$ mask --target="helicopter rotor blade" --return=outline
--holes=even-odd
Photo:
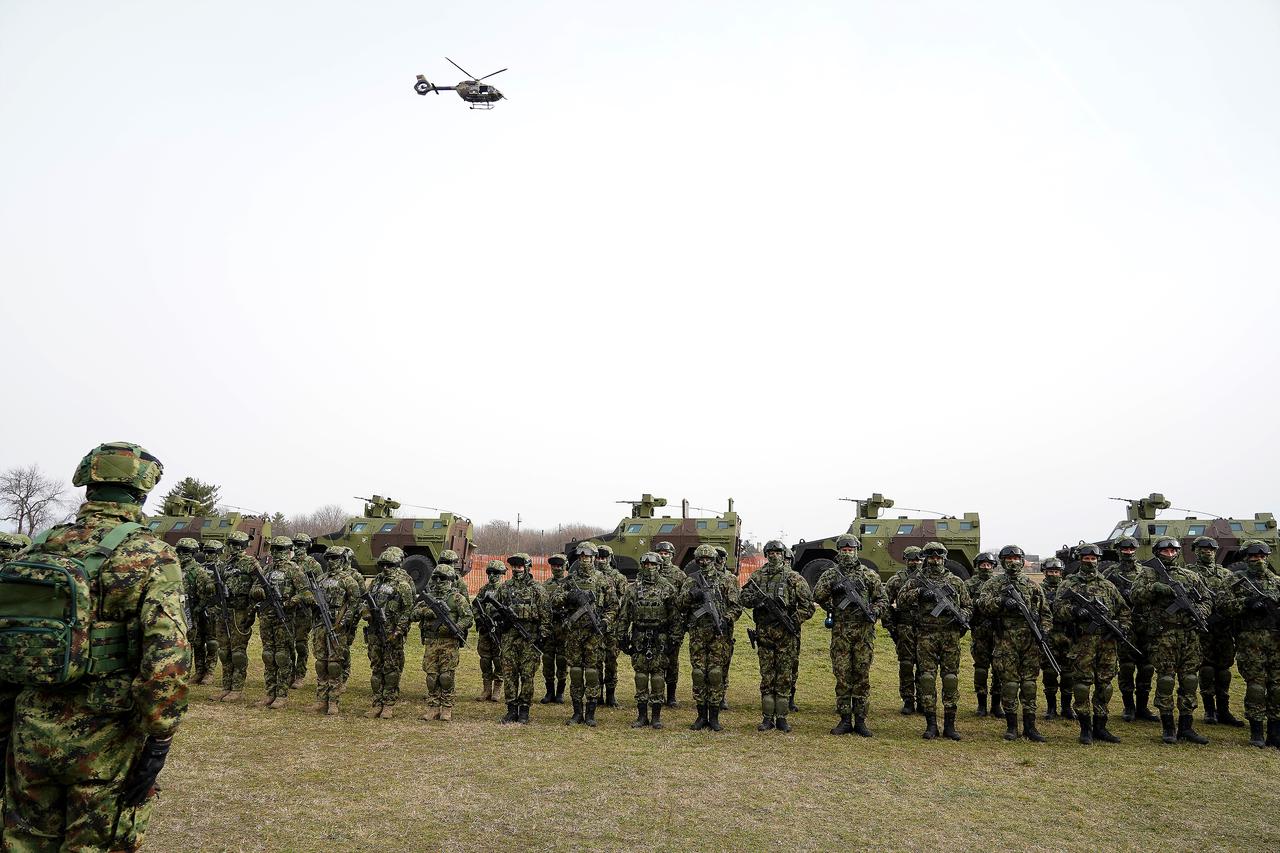
[[[474,75],[464,69],[459,65],[455,62],[446,56],[446,60],[448,61],[465,74],[466,74],[468,78],[473,80],[476,79]]]
[[[496,75],[505,71],[509,69],[504,68],[494,72],[490,74],[483,77],[478,78],[478,80],[483,80]]]

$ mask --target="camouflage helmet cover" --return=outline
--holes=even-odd
[[[396,546],[390,546],[382,551],[377,560],[378,564],[400,565],[404,558],[404,553],[402,549]]]
[[[945,556],[947,552],[946,547],[942,544],[935,541],[924,544],[922,551],[925,556]]]
[[[1062,561],[1055,557],[1049,557],[1042,561],[1041,566],[1042,571],[1046,572],[1052,570],[1060,572],[1064,571],[1064,565]],[[1097,546],[1089,546],[1095,548]],[[1098,554],[1100,557],[1100,550]],[[1081,553],[1085,553],[1083,550]]]
[[[695,548],[694,555],[695,558],[709,558],[714,560],[716,555],[714,547],[708,544],[700,544]]]
[[[457,552],[451,549],[446,549],[440,553],[438,563],[451,563],[455,562],[460,558]]]
[[[212,539],[203,542],[201,547],[204,552],[214,553],[222,551],[224,547],[224,543],[220,540]]]
[[[780,552],[785,554],[787,550],[786,545],[779,540],[769,540],[764,546],[762,550],[766,553],[773,551]]]
[[[728,554],[727,550],[724,547],[716,545],[714,549],[718,557],[723,558],[727,558]]]
[[[562,553],[556,553],[548,557],[548,563],[552,565],[563,564],[567,563],[568,559],[566,555]]]
[[[434,570],[431,577],[434,584],[447,583],[452,585],[457,578],[457,574],[452,567],[446,564],[440,564]]]
[[[294,545],[294,540],[287,536],[279,535],[272,538],[271,546],[273,550],[277,550],[293,549]]]
[[[1219,550],[1219,545],[1213,538],[1205,536],[1199,536],[1194,541],[1193,546],[1195,549],[1206,548],[1214,550]]]
[[[485,573],[497,573],[501,574],[506,572],[506,566],[501,561],[494,559],[496,560],[490,560],[486,565]]]
[[[979,563],[984,562],[988,562],[994,565],[998,563],[998,560],[995,554],[991,552],[981,552],[975,557],[974,562],[975,566]]]
[[[1253,540],[1245,548],[1243,552],[1246,556],[1260,555],[1265,557],[1271,555],[1271,549],[1264,541]]]
[[[661,559],[658,554],[650,550],[641,556],[640,561],[641,565],[646,563],[661,564]]]
[[[1162,536],[1156,540],[1153,546],[1153,550],[1157,551],[1169,548],[1172,548],[1180,551],[1182,547],[1180,542],[1175,538],[1167,536]]]
[[[903,559],[905,560],[920,559],[922,555],[922,549],[917,546],[909,546],[903,549]]]
[[[249,535],[243,531],[237,530],[230,533],[227,538],[227,542],[230,544],[240,546],[247,546],[250,540]]]
[[[293,534],[292,538],[292,542],[296,545],[307,547],[311,545],[313,540],[309,535],[303,532]]]
[[[97,446],[82,458],[73,475],[73,486],[80,487],[96,484],[116,484],[125,486],[146,494],[160,481],[164,468],[160,461],[138,445],[125,442],[111,442]]]
[[[607,557],[612,556],[613,552],[612,548],[606,544],[602,544],[598,546],[598,556]]]
[[[1125,548],[1131,548],[1136,550],[1139,546],[1137,539],[1131,536],[1125,536],[1115,541],[1114,546],[1117,550]]]
[[[851,546],[857,550],[862,546],[857,536],[850,534],[843,534],[836,539],[836,548],[839,549]]]
[[[509,556],[506,562],[511,565],[516,566],[529,566],[531,563],[531,559],[528,553],[523,552],[519,552]]]
[[[188,537],[184,537],[179,539],[175,546],[176,549],[186,551],[196,551],[200,548],[199,544],[195,539]]]
[[[1024,558],[1025,554],[1022,548],[1016,545],[1005,545],[999,552],[999,557],[1002,559],[1008,557],[1015,557]]]
[[[343,559],[346,555],[343,546],[333,545],[327,548],[324,555],[328,559]]]
[[[598,552],[597,546],[590,542],[581,542],[576,547],[574,551],[576,556],[596,556]]]

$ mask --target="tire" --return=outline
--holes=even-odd
[[[809,585],[812,590],[824,572],[836,565],[833,560],[826,558],[817,558],[805,564],[800,571],[801,574]]]
[[[409,576],[414,584],[416,592],[421,592],[427,585],[436,566],[434,559],[430,555],[416,554],[408,557],[402,562],[401,567]]]
[[[970,571],[962,564],[954,560],[948,558],[944,562],[945,567],[953,574],[963,580],[967,581],[971,575]]]

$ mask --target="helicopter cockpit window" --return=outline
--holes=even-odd
[[[643,524],[639,523],[633,523],[628,526],[626,530],[627,534],[637,534],[641,532],[643,528]]]
[[[898,535],[910,534],[913,530],[915,525],[912,523],[898,525],[897,534]]]

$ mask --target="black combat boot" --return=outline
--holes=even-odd
[[[1123,705],[1122,720],[1126,722],[1133,722],[1135,718],[1135,708],[1133,692],[1128,690],[1122,690],[1122,701]]]
[[[1174,728],[1174,719],[1172,713],[1166,713],[1162,712],[1159,719],[1162,725],[1162,741],[1167,744],[1175,744],[1178,738]]]
[[[530,704],[527,702],[520,702],[518,705],[518,715],[517,722],[521,724],[529,724],[530,720]]]
[[[672,680],[667,683],[667,690],[666,707],[673,708],[679,707],[676,698],[676,692],[677,686],[674,680]]]
[[[1235,717],[1230,710],[1229,697],[1226,693],[1216,693],[1217,716],[1219,724],[1242,728],[1245,724],[1245,722]]]
[[[795,691],[796,690],[792,689],[789,696],[788,704],[788,708],[789,712],[796,712],[798,709],[795,703]]]
[[[606,698],[605,703],[606,707],[613,708],[619,707],[619,704],[616,699],[616,685],[606,687]]]
[[[1061,715],[1064,720],[1074,720],[1076,716],[1072,707],[1072,698],[1071,693],[1065,686],[1061,691]]]
[[[1249,742],[1251,746],[1262,748],[1266,748],[1267,744],[1263,731],[1263,722],[1260,720],[1249,720],[1250,736]]]
[[[761,723],[757,727],[757,731],[763,732],[775,729],[774,717],[767,715],[763,715]]]
[[[831,735],[842,735],[851,733],[853,729],[851,714],[840,714],[840,719],[836,726],[831,729]]]
[[[1193,743],[1203,745],[1209,743],[1208,739],[1194,730],[1193,725],[1193,716],[1190,714],[1180,714],[1178,724],[1178,739],[1187,741]]]
[[[573,712],[572,716],[566,721],[566,725],[580,724],[584,721],[583,712],[583,704],[581,700],[571,700],[572,704]]]
[[[1001,693],[993,689],[991,693],[990,708],[990,715],[997,718],[1004,718],[1005,714]]]
[[[553,675],[544,673],[544,679],[546,695],[538,701],[542,704],[550,704],[555,702],[555,688]]]
[[[977,717],[984,717],[988,716],[987,700],[988,698],[986,693],[977,693]]]
[[[653,703],[650,705],[652,722],[651,727],[656,730],[662,729],[663,725],[661,721],[661,712],[663,707],[662,703]]]
[[[727,703],[726,699],[722,698],[719,703],[719,710],[730,710],[729,706]]]
[[[914,714],[915,710],[914,697],[908,697],[903,699],[903,706],[899,713],[905,716]]]
[[[503,724],[515,723],[518,718],[518,702],[506,702],[507,714],[499,721]]]
[[[557,679],[554,698],[554,704],[564,704],[564,694],[566,683],[564,679]]]
[[[1045,742],[1045,737],[1036,729],[1036,716],[1034,712],[1026,711],[1023,715],[1023,736],[1030,741],[1040,743]]]
[[[788,733],[792,731],[791,725],[789,725],[785,716],[776,716],[774,726],[776,730],[784,733]]]
[[[1218,723],[1218,718],[1214,694],[1201,692],[1201,697],[1204,709],[1203,714],[1203,722],[1207,725],[1214,725]]]
[[[867,728],[865,714],[860,715],[855,715],[854,720],[853,732],[863,737],[872,737],[873,733]]]
[[[719,714],[720,710],[719,705],[708,705],[708,714],[707,727],[714,732],[718,732],[722,731],[722,727],[719,721]]]
[[[707,728],[707,705],[698,704],[697,707],[697,717],[693,724],[691,724],[689,728],[694,731],[700,731]]]
[[[1138,690],[1136,694],[1136,706],[1134,716],[1134,720],[1145,722],[1153,722],[1162,720],[1162,716],[1157,716],[1148,709],[1149,690]]]
[[[926,724],[926,728],[922,735],[923,739],[930,740],[937,738],[939,733],[937,728],[936,713],[926,712],[925,716]]]
[[[1078,718],[1080,729],[1079,742],[1083,745],[1092,745],[1093,739],[1092,722],[1089,715],[1081,714]]]
[[[641,702],[637,704],[637,719],[631,724],[631,728],[641,728],[649,726],[648,703]]]
[[[1109,731],[1107,727],[1108,717],[1104,715],[1095,715],[1093,719],[1093,736],[1095,740],[1110,743],[1118,743],[1122,740]]]
[[[595,713],[598,703],[596,699],[586,699],[586,709],[583,722],[590,727],[596,727]]]
[[[1046,711],[1043,718],[1047,721],[1057,719],[1057,691],[1046,691]],[[1066,709],[1064,705],[1064,718]]]
[[[943,736],[954,741],[958,741],[962,739],[955,727],[956,710],[952,709],[948,709],[944,711],[944,721]]]
[[[1017,725],[1017,715],[1015,711],[1007,711],[1004,715],[1005,720],[1007,725],[1007,729],[1003,736],[1005,740],[1014,741],[1019,738],[1019,733]]]
[[[1267,726],[1267,736],[1266,745],[1280,749],[1280,721],[1268,719]]]

